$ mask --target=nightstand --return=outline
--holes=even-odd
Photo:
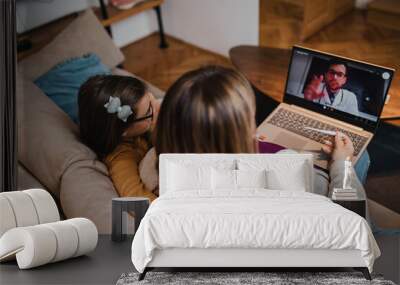
[[[361,217],[366,218],[366,201],[365,199],[361,200],[336,200],[332,199],[333,202],[338,204],[345,208],[350,210],[356,213],[361,216]]]
[[[338,204],[345,208],[350,210],[356,213],[361,216],[361,217],[366,218],[366,205],[367,199],[366,195],[365,190],[362,185],[357,179],[356,183],[354,183],[358,186],[356,187],[357,191],[357,198],[351,199],[342,199],[344,200],[338,199],[332,199],[332,193],[329,193],[329,198],[331,198],[333,202]]]
[[[330,192],[328,196],[334,203],[338,204],[347,209],[354,212],[354,213],[358,214],[365,219],[367,215],[366,216],[367,210],[367,195],[366,195],[364,187],[355,174],[353,177],[352,187],[356,189],[357,191],[357,197],[353,199],[333,199],[332,196],[333,192]]]
[[[135,217],[135,233],[138,228],[140,223],[144,216],[150,204],[150,200],[148,198],[140,197],[120,197],[112,199],[112,241],[122,241],[126,239],[126,234],[128,231],[128,221],[123,219],[127,217],[128,213],[133,213]]]

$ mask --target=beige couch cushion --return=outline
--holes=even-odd
[[[85,217],[94,222],[98,229],[99,233],[111,233],[112,205],[112,198],[118,197],[113,185],[108,176],[108,172],[106,166],[98,160],[83,159],[77,160],[69,166],[63,174],[61,181],[60,194],[60,200],[63,211],[68,218],[79,217]]]
[[[50,43],[38,52],[18,63],[19,72],[23,73],[25,78],[33,81],[59,63],[69,58],[81,56],[87,53],[92,52],[99,56],[102,62],[109,67],[112,68],[121,63],[124,59],[122,52],[116,46],[90,8],[83,13],[69,25]]]
[[[43,189],[47,190],[45,186],[37,180],[37,178],[32,175],[21,163],[18,163],[17,169],[18,177],[18,181],[17,190],[23,190],[35,188],[39,189]]]
[[[60,179],[71,158],[75,157],[80,158],[82,152],[90,156],[94,160],[94,155],[78,141],[78,128],[63,111],[56,106],[35,84],[18,76],[17,79],[17,89],[18,141],[18,159],[45,187],[59,199],[59,193]]]
[[[100,233],[109,233],[111,229],[111,198],[117,195],[109,178],[106,166],[102,163],[96,160],[96,156],[92,150],[80,142],[78,128],[63,111],[56,106],[35,84],[18,76],[17,81],[18,134],[18,159],[55,197],[60,199],[62,209],[67,218],[84,217],[91,219],[96,225]]]

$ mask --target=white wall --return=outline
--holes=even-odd
[[[166,34],[168,34],[205,49],[227,56],[230,48],[237,45],[244,44],[258,45],[259,31],[259,0],[166,0],[162,7],[163,19]],[[27,31],[70,13],[83,10],[90,6],[98,5],[98,0],[18,0],[17,5],[17,20],[18,32]],[[120,47],[124,46],[157,31],[158,27],[155,12],[151,10],[126,19],[113,25],[112,30],[115,43]]]
[[[156,31],[158,31],[158,27],[157,20],[155,12],[152,9],[151,11],[147,11],[126,19],[113,25],[112,26],[112,32],[114,41],[118,47],[122,47],[147,36]]]
[[[99,1],[95,0],[38,0],[34,1],[30,0],[17,1],[17,31],[20,32],[27,31],[63,16],[74,12],[81,11],[91,6],[98,5]],[[156,16],[154,11],[147,11],[112,25],[112,30],[115,43],[120,47],[129,44],[152,33],[158,29]]]
[[[166,0],[162,8],[166,33],[184,41],[214,52],[227,56],[230,48],[234,46],[243,44],[258,45],[259,39],[259,0]]]
[[[88,0],[44,0],[40,1],[24,0],[16,1],[17,32],[21,33],[22,32],[27,31],[44,24],[66,15],[79,11],[86,9],[88,6]]]

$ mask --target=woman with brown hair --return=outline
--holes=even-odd
[[[209,66],[186,73],[174,83],[167,92],[163,101],[156,127],[156,141],[155,146],[157,154],[166,153],[253,153],[257,151],[254,137],[256,131],[255,120],[255,97],[248,81],[239,73],[231,69],[215,66]]]
[[[239,73],[233,69],[216,66],[208,66],[186,73],[176,81],[166,93],[160,111],[155,131],[156,132],[155,151],[157,156],[163,153],[257,153],[259,140],[256,135],[255,114],[255,96],[249,82]],[[331,165],[329,174],[316,169],[314,185],[315,192],[326,196],[330,188],[339,187],[344,175],[344,162],[347,157],[351,157],[354,151],[353,145],[350,139],[343,134],[337,134],[332,142],[328,142],[322,149],[331,156]],[[147,159],[152,160],[150,154]]]

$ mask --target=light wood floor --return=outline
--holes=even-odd
[[[126,59],[123,65],[125,69],[137,75],[150,82],[162,90],[167,90],[177,78],[186,72],[203,66],[211,64],[227,66],[232,66],[228,58],[210,52],[181,41],[167,35],[167,41],[170,46],[166,49],[161,49],[158,47],[159,43],[159,37],[157,32],[122,49]]]

